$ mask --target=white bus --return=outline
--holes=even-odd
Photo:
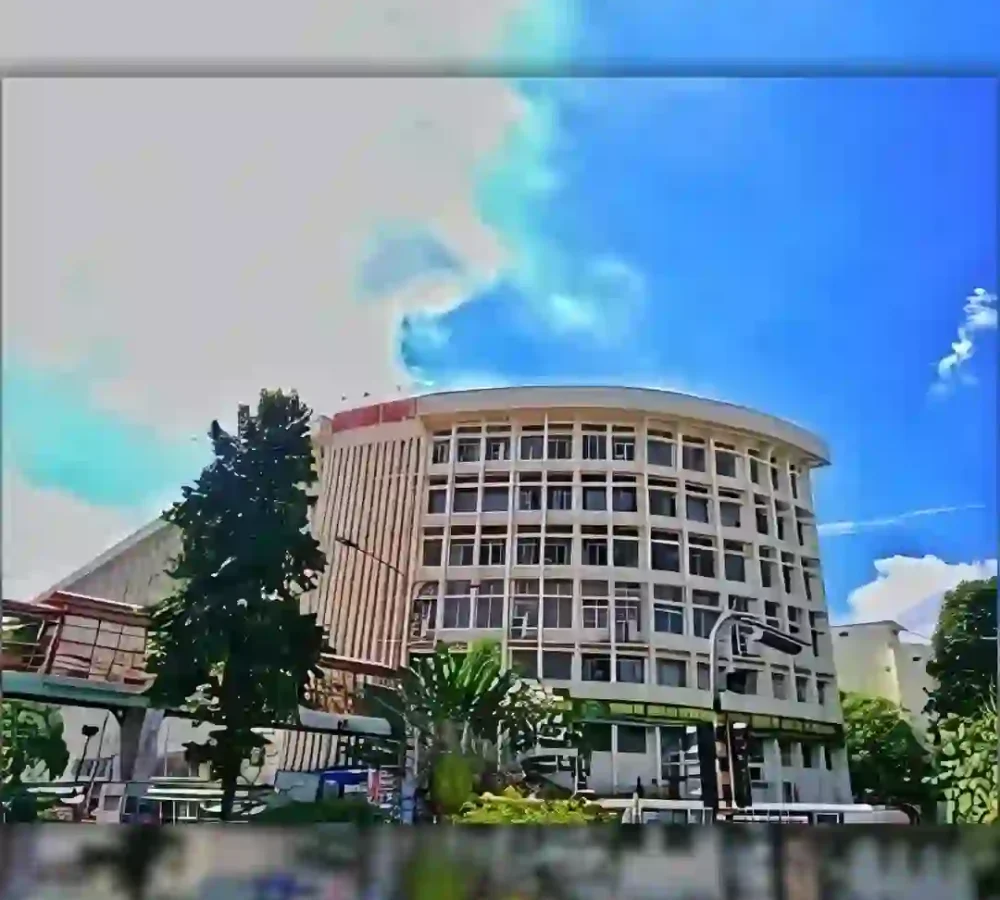
[[[881,823],[910,824],[910,818],[903,810],[860,804],[757,804],[750,808],[713,811],[698,801],[643,799],[635,798],[596,799],[601,808],[612,810],[622,810],[622,824],[712,824],[716,822],[826,825],[839,824],[870,824]]]

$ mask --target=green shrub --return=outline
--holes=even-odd
[[[524,797],[512,788],[508,788],[501,796],[485,794],[466,803],[452,821],[458,824],[484,824],[569,825],[590,825],[616,821],[618,816],[602,809],[599,805],[576,799],[562,800],[546,800]]]

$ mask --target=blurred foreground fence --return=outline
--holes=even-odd
[[[169,898],[393,900],[408,898],[452,900],[580,900],[648,898],[779,900],[859,900],[1000,898],[1000,828],[814,827],[781,826],[530,828],[357,828],[345,825],[271,830],[248,825],[96,828],[53,825],[8,827],[0,832],[0,898],[121,898],[156,900]]]

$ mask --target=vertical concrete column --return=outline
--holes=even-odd
[[[165,713],[159,710],[148,710],[141,708],[128,708],[117,715],[120,727],[120,776],[122,781],[148,780],[153,773],[157,756],[159,732]]]

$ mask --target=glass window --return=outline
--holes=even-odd
[[[709,637],[712,629],[721,614],[717,611],[695,608],[693,610],[693,632],[696,637],[705,638]]]
[[[425,566],[440,566],[442,561],[443,540],[439,538],[425,538],[423,542],[422,564]]]
[[[725,562],[725,579],[731,581],[745,582],[746,578],[745,565],[745,559],[743,555],[737,552],[727,549],[725,553],[724,564]]]
[[[545,651],[543,655],[543,677],[547,679],[566,680],[572,680],[572,670],[573,654],[567,652]]]
[[[645,754],[647,750],[647,729],[643,726],[617,725],[617,749],[618,753],[639,754]]]
[[[607,723],[584,723],[583,728],[584,739],[588,748],[594,752],[611,752],[612,748],[612,725]]]
[[[453,507],[453,512],[460,513],[476,512],[477,508],[478,494],[478,488],[456,488],[454,492]]]
[[[485,456],[488,461],[508,461],[510,458],[510,439],[506,437],[488,437],[486,440],[486,451]]]
[[[585,433],[583,436],[583,458],[586,460],[603,460],[607,458],[607,438],[606,434],[593,434]]]
[[[737,528],[741,527],[741,506],[738,502],[732,501],[720,501],[720,521],[723,526]]]
[[[660,602],[654,602],[654,630],[661,633],[684,634],[684,610],[683,606]]]
[[[581,659],[582,667],[582,681],[607,682],[611,682],[611,663],[609,657],[590,654],[583,654]]]
[[[432,454],[432,464],[443,464],[449,462],[451,441],[447,438],[443,439],[434,440]]]
[[[548,439],[548,458],[551,460],[568,459],[572,458],[572,435],[550,435]]]
[[[615,538],[613,541],[613,563],[615,567],[636,568],[639,564],[639,547],[637,539],[625,538]]]
[[[650,488],[649,493],[649,510],[651,515],[656,515],[672,517],[676,517],[677,513],[676,492],[667,490]]]
[[[788,768],[793,767],[794,763],[793,750],[793,746],[792,742],[785,740],[779,740],[778,744],[781,762],[782,767]]]
[[[690,574],[708,578],[716,578],[715,555],[715,551],[711,548],[691,545],[689,548],[689,570]]]
[[[627,657],[619,656],[617,659],[617,682],[641,684],[645,682],[645,662],[644,658],[638,657]]]
[[[569,580],[560,580],[546,579],[544,584],[543,613],[543,624],[545,628],[563,628],[567,629],[573,627],[573,582]]]
[[[612,442],[612,459],[618,461],[633,461],[635,454],[635,441],[633,437],[614,436]]]
[[[465,629],[470,627],[471,584],[467,581],[448,581],[446,584],[443,605],[443,628],[447,629],[452,628]]]
[[[503,621],[503,606],[504,584],[501,579],[482,581],[476,596],[476,628],[501,628]]]
[[[633,487],[624,487],[616,486],[612,488],[612,502],[613,510],[617,512],[637,512],[637,502],[636,489]]]
[[[483,512],[493,512],[506,511],[508,508],[509,496],[509,488],[505,486],[501,487],[489,486],[483,488]]]
[[[716,465],[716,471],[718,475],[733,478],[737,477],[737,457],[733,452],[724,450],[717,449],[715,453]]]
[[[710,668],[708,664],[699,662],[697,665],[697,688],[700,690],[706,691],[710,690]]]
[[[656,663],[657,669],[657,683],[662,686],[687,687],[687,665],[684,661],[669,659],[657,659]]]
[[[787,677],[784,673],[776,672],[772,672],[772,689],[773,695],[776,699],[787,700]]]
[[[798,702],[808,702],[808,690],[809,680],[807,676],[796,676],[795,682],[796,686],[796,698]]]
[[[505,564],[506,560],[506,538],[487,538],[485,537],[481,539],[479,554],[479,564],[482,566],[501,566]]]
[[[460,463],[467,463],[476,462],[480,460],[481,438],[459,438],[457,442],[457,461]]]
[[[566,537],[556,537],[546,536],[544,547],[544,563],[547,565],[570,565],[572,554],[572,538]]]
[[[650,549],[651,555],[651,567],[655,570],[680,572],[680,552],[679,537],[676,533],[652,531]]]
[[[608,543],[606,538],[584,538],[582,542],[583,560],[583,564],[587,566],[607,566],[608,562]]]
[[[590,486],[584,486],[583,491],[583,505],[585,510],[592,511],[605,511],[607,508],[607,494],[606,487],[602,485],[598,487]]]
[[[537,679],[538,675],[537,654],[536,650],[513,650],[511,653],[511,668],[520,676],[524,678]]]
[[[688,495],[686,499],[687,520],[703,523],[709,523],[709,502],[707,497],[701,496],[694,496]]]
[[[527,435],[520,438],[520,460],[541,460],[544,456],[544,438],[540,435]]]
[[[608,625],[608,608],[609,604],[608,591],[608,586],[606,582],[585,580],[581,584],[583,625],[584,629],[606,629]]]
[[[474,541],[471,539],[452,539],[449,548],[449,565],[454,566],[470,566],[474,564]]]
[[[674,467],[674,443],[660,440],[650,439],[647,442],[647,460],[649,464],[668,467]]]
[[[540,486],[521,486],[518,490],[518,508],[523,511],[534,511],[541,510],[542,504],[542,494]]]
[[[682,449],[682,460],[683,468],[690,471],[702,472],[706,472],[706,451],[704,446],[694,444],[684,441]]]
[[[548,508],[551,510],[572,510],[573,488],[568,486],[550,486],[548,489]]]
[[[536,536],[518,536],[517,541],[517,565],[538,565],[540,561],[541,542],[541,538]]]
[[[435,514],[445,513],[446,509],[446,490],[442,488],[440,489],[433,489],[428,492],[428,505],[427,509],[428,513]]]

